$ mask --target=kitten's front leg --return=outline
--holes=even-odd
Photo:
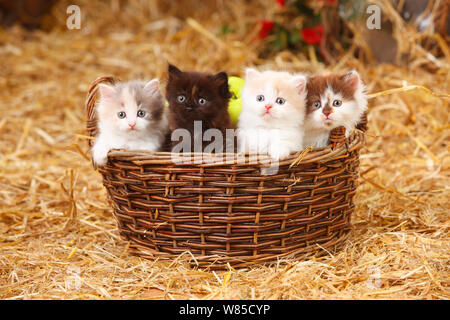
[[[140,150],[153,151],[155,152],[160,150],[161,144],[156,141],[151,141],[153,142],[148,142],[144,144],[142,144],[138,147],[136,149]]]
[[[261,147],[259,144],[258,133],[259,133],[257,129],[238,129],[237,148],[238,152],[243,153],[261,152]]]
[[[100,138],[95,143],[92,149],[92,158],[94,163],[98,166],[104,166],[107,162],[107,155],[111,148],[107,144],[102,142]]]
[[[280,143],[278,144],[271,144],[269,152],[270,157],[276,160],[282,160],[290,155],[291,151],[291,149],[287,146]]]

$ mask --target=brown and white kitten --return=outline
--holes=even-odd
[[[306,115],[304,123],[305,130],[304,141],[304,146],[323,147],[328,146],[329,135],[331,130],[342,125],[346,128],[346,137],[354,129],[359,122],[363,114],[367,109],[367,98],[365,92],[365,87],[356,71],[352,71],[344,74],[331,74],[317,75],[309,78],[307,84],[307,96]]]
[[[168,71],[169,73],[169,79],[166,88],[166,97],[169,103],[169,117],[170,129],[172,132],[177,129],[187,129],[191,136],[191,151],[194,152],[194,121],[201,121],[202,126],[201,135],[203,136],[205,131],[209,129],[217,129],[221,132],[224,139],[222,146],[223,150],[216,150],[216,152],[225,152],[225,146],[226,128],[233,128],[228,111],[228,102],[231,96],[228,84],[228,75],[224,72],[214,74],[195,72],[184,72],[169,63]],[[202,140],[200,136],[202,144],[202,150],[212,142]],[[179,142],[177,141],[172,141],[172,148]]]

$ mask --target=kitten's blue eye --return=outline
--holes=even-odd
[[[122,111],[120,112],[118,112],[117,116],[121,119],[125,118],[126,117],[126,113]]]
[[[206,104],[207,100],[202,98],[201,97],[198,101],[199,104],[202,105]]]
[[[342,105],[342,101],[340,100],[334,100],[333,102],[333,106],[338,107]]]
[[[183,95],[179,95],[178,97],[177,95],[177,101],[180,103],[184,102],[186,99],[187,98]]]
[[[313,107],[317,109],[321,107],[321,102],[319,101],[317,101],[313,103]]]
[[[260,102],[264,101],[265,97],[262,95],[258,95],[256,98],[257,101]]]
[[[283,105],[285,103],[285,99],[279,97],[279,98],[276,99],[276,103],[280,105]]]
[[[140,110],[137,112],[137,116],[140,117],[144,117],[146,114],[146,112],[142,110]]]

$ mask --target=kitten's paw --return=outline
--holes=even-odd
[[[96,164],[98,166],[102,166],[106,165],[107,161],[107,155],[108,151],[105,152],[101,150],[98,150],[94,149],[92,158],[95,165]]]
[[[283,146],[272,146],[269,153],[270,157],[276,160],[282,160],[286,158],[290,155],[291,152],[290,149],[282,147]]]
[[[161,144],[152,142],[152,143],[143,144],[143,145],[136,149],[140,150],[151,151],[156,152],[160,150],[162,146]]]

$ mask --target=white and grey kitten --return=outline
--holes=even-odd
[[[238,152],[255,152],[261,154],[267,153],[274,159],[279,160],[287,157],[293,152],[301,150],[303,145],[303,123],[305,115],[306,93],[306,76],[302,74],[291,74],[287,72],[268,71],[260,72],[251,68],[246,70],[245,84],[242,91],[242,111],[239,117],[238,128]]]
[[[360,121],[363,114],[367,109],[367,98],[365,92],[365,87],[356,71],[352,71],[344,74],[333,74],[317,75],[308,79],[307,86],[307,100],[306,115],[304,123],[305,130],[304,143],[304,147],[310,146],[317,147],[324,147],[328,145],[329,137],[331,130],[342,125],[346,128],[346,135],[347,137]]]
[[[161,92],[160,92],[158,78],[147,82],[137,80],[119,83],[113,85],[100,84],[99,89],[100,97],[99,102],[96,108],[98,121],[97,123],[99,131],[92,149],[94,163],[101,166],[106,164],[108,152],[112,149],[145,150],[154,151],[159,151],[163,145],[166,134],[168,130],[168,117]]]

